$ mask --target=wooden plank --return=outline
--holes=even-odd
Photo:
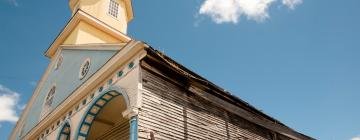
[[[192,82],[183,78],[180,80],[175,79],[162,71],[157,69],[159,66],[163,71],[164,67],[157,65],[157,68],[152,67],[152,65],[145,62],[141,62],[141,66],[144,68],[141,73],[143,78],[143,85],[147,92],[143,94],[146,95],[145,100],[150,100],[154,103],[161,102],[157,105],[163,105],[160,107],[156,107],[145,103],[145,105],[156,110],[166,111],[170,115],[175,115],[170,112],[177,111],[175,112],[181,111],[182,106],[190,108],[188,112],[188,121],[201,120],[208,120],[216,124],[224,124],[225,121],[216,117],[206,116],[205,112],[209,112],[213,114],[217,114],[219,116],[224,115],[225,112],[230,112],[250,122],[267,129],[267,135],[272,134],[274,131],[280,134],[296,140],[312,140],[312,139],[296,132],[289,128],[275,123],[272,121],[268,120],[264,117],[249,111],[240,107],[202,90],[203,87],[198,87],[199,84],[192,84]],[[239,126],[231,124],[228,118],[227,131],[232,131],[225,133],[230,133],[235,137],[245,137],[257,139],[262,136],[256,136],[246,129],[236,128]],[[232,133],[237,132],[245,133],[238,136]],[[189,94],[196,94],[194,96],[189,96]],[[207,107],[209,105],[218,107]],[[229,139],[230,134],[226,134]],[[198,108],[196,112],[194,107]],[[260,129],[256,128],[260,131],[265,131]],[[167,103],[170,101],[174,103]],[[175,116],[179,117],[180,114]],[[184,87],[188,87],[185,90]],[[163,109],[165,107],[168,109]],[[175,73],[175,77],[177,77]]]
[[[227,127],[226,125],[228,121],[224,119],[226,112],[223,110],[201,100],[192,96],[188,96],[185,91],[170,83],[146,72],[142,72],[147,82],[143,82],[143,103],[139,118],[139,125],[142,132],[142,138],[149,138],[150,132],[155,132],[155,139],[162,138],[168,139],[172,138],[181,139],[203,139],[216,140],[231,139],[229,132],[233,138],[242,138],[264,140],[268,138],[266,137],[260,136],[254,133],[238,127],[238,125],[231,125],[231,127]],[[240,132],[242,134],[235,134]]]

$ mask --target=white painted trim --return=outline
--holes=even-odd
[[[82,101],[82,99],[101,83],[107,80],[106,78],[112,74],[116,73],[116,70],[120,67],[128,64],[126,63],[134,57],[139,56],[139,54],[146,53],[144,49],[145,45],[138,41],[132,41],[114,56],[101,68],[95,73],[86,81],[78,88],[65,100],[46,117],[41,121],[27,134],[22,139],[34,139],[44,130],[50,125],[54,122],[58,120],[62,115],[62,114],[67,113],[68,110],[73,108],[77,103]]]
[[[122,49],[126,44],[127,43],[123,43],[121,44],[89,44],[73,45],[60,45],[59,48],[61,48],[71,50],[106,50],[104,51],[109,50],[116,50],[114,51]]]
[[[61,48],[58,49],[56,56],[58,56],[52,59],[51,60],[49,64],[37,85],[33,93],[33,94],[25,108],[19,118],[19,119],[16,124],[9,137],[10,140],[15,139],[16,133],[21,125],[23,125],[24,119],[25,121],[25,115],[26,117],[28,113],[30,108],[34,102],[35,100],[38,96],[44,84],[46,79],[50,73],[53,69],[53,67],[55,63],[56,58],[60,55],[61,51]]]
[[[72,18],[62,31],[54,41],[45,53],[45,57],[46,56],[51,58],[54,54],[55,53],[57,48],[60,46],[76,27],[80,21],[83,21],[104,32],[120,41],[124,42],[128,42],[132,39],[131,38],[119,31],[115,29],[101,21],[83,11],[79,9]]]

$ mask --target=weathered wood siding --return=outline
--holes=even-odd
[[[280,137],[273,134],[276,134],[264,128],[263,128],[222,109],[184,89],[183,88],[172,83],[151,72],[150,70],[142,69],[143,88],[144,90],[142,108],[139,115],[139,139],[151,139],[153,134],[155,140],[189,139],[204,140],[224,140],[228,139],[245,140],[263,140],[280,139]],[[289,139],[282,135],[281,139]]]
[[[103,135],[98,138],[95,139],[97,140],[129,140],[130,131],[129,128],[130,128],[129,121],[125,119],[115,124],[113,127],[106,131]]]

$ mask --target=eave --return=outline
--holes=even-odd
[[[34,139],[41,134],[44,130],[58,119],[64,114],[66,114],[69,109],[74,106],[93,90],[93,86],[94,88],[105,80],[107,76],[113,74],[117,68],[125,64],[125,62],[129,60],[135,56],[140,54],[145,53],[144,48],[140,41],[133,40],[128,42],[125,46],[121,46],[115,47],[114,45],[113,49],[120,50],[108,61],[97,71],[87,80],[76,89],[63,101],[42,120],[26,134],[20,139]],[[20,123],[23,123],[24,119],[24,116],[26,116],[33,101],[39,95],[37,91],[31,98],[31,99],[20,118],[20,122],[16,123],[16,130],[15,128],[10,136],[10,140],[14,138],[18,128]],[[75,48],[71,46],[60,46],[66,49],[87,49],[87,46],[80,47],[78,46]],[[97,49],[92,47],[91,47],[92,50]]]
[[[83,21],[106,33],[115,38],[123,42],[128,42],[132,39],[115,28],[114,28],[101,21],[81,10],[78,10],[74,15],[63,29],[50,46],[45,52],[44,55],[51,58],[55,53],[58,47],[60,46],[76,27],[80,21]]]
[[[146,48],[148,56],[144,58],[154,62],[152,65],[157,65],[155,67],[168,74],[165,76],[159,73],[159,76],[166,78],[173,77],[167,80],[169,80],[179,85],[205,99],[210,101],[215,104],[253,123],[278,133],[288,137],[295,140],[313,140],[315,139],[295,131],[279,121],[271,117],[252,106],[248,103],[235,96],[216,85],[195,73],[158,51],[149,46]],[[177,81],[181,81],[180,83]]]

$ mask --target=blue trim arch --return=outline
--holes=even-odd
[[[109,102],[113,99],[118,96],[123,96],[127,109],[130,105],[129,104],[129,99],[126,93],[121,88],[115,87],[110,87],[110,88],[100,93],[100,95],[90,103],[87,110],[83,116],[81,120],[81,123],[78,128],[77,132],[75,136],[75,140],[86,140],[89,133],[92,125],[97,115],[98,115],[102,108],[106,106],[108,102]],[[137,138],[137,123],[136,121],[136,126],[134,125],[130,125],[130,130],[133,130],[133,134],[130,134],[130,138],[136,138],[130,140],[136,140]]]
[[[71,127],[69,122],[67,121],[66,120],[61,128],[59,133],[57,137],[57,140],[70,140],[71,134]]]

